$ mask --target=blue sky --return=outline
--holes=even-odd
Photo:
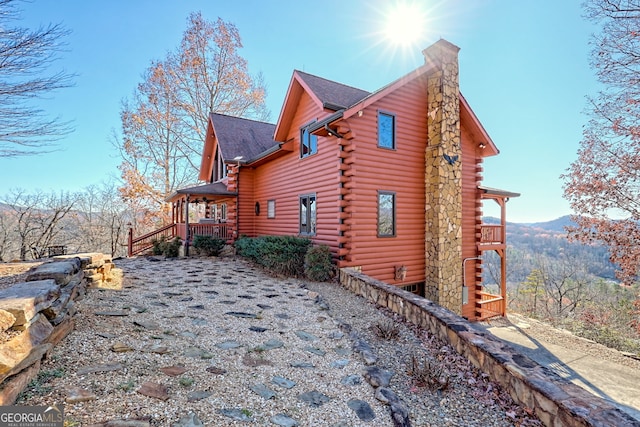
[[[158,0],[36,0],[24,4],[21,25],[32,27],[60,22],[73,32],[67,39],[67,50],[56,65],[77,74],[74,87],[54,93],[40,104],[50,113],[72,121],[75,131],[60,141],[60,151],[33,157],[0,158],[0,196],[17,187],[32,191],[80,190],[118,175],[119,159],[111,142],[113,133],[119,130],[120,101],[130,96],[152,60],[162,58],[179,44],[190,11],[201,11],[207,20],[221,18],[238,26],[244,46],[240,53],[247,59],[251,73],[262,72],[268,88],[267,102],[273,122],[277,119],[294,68],[373,92],[423,63],[421,50],[442,37],[460,47],[460,89],[502,153],[484,162],[484,185],[523,193],[508,203],[508,220],[520,222],[547,221],[571,212],[563,197],[560,176],[575,158],[585,118],[586,96],[595,94],[598,85],[588,64],[589,36],[595,29],[582,18],[581,0],[424,0],[416,2],[425,12],[426,20],[422,37],[412,48],[399,48],[390,42],[383,31],[393,1],[367,0],[282,1]]]

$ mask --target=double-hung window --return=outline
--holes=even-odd
[[[316,194],[308,194],[300,196],[299,201],[299,226],[300,234],[307,235],[315,235],[316,231]]]
[[[378,237],[394,237],[396,234],[396,196],[394,192],[384,191],[378,191],[378,216],[377,233]]]
[[[378,147],[382,148],[391,149],[396,149],[395,138],[395,115],[382,111],[378,111]]]
[[[317,140],[317,136],[310,133],[309,130],[310,127],[315,121],[304,126],[301,130],[301,134],[300,139],[301,139],[300,150],[300,157],[303,158],[317,153],[318,147]]]

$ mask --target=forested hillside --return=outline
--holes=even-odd
[[[552,221],[536,223],[507,223],[507,244],[508,274],[507,278],[509,283],[517,283],[525,281],[532,271],[543,266],[549,267],[569,261],[577,263],[584,268],[585,272],[593,278],[600,278],[608,280],[615,280],[615,266],[610,262],[607,249],[599,245],[587,245],[577,242],[570,242],[567,238],[566,226],[576,225],[571,220],[570,216],[564,216]],[[484,258],[488,265],[485,271],[485,283],[494,283],[497,257],[492,254],[487,253]],[[499,219],[491,217],[484,217],[484,223],[491,224],[499,224]]]

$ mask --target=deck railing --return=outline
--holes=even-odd
[[[504,227],[501,225],[481,225],[480,244],[501,244],[505,243],[504,234]]]
[[[197,223],[195,224],[189,224],[189,234],[192,240],[194,236],[198,235],[211,236],[218,238],[223,239],[227,241],[232,239],[232,227],[225,223]]]
[[[153,242],[162,239],[160,238],[170,239],[176,235],[176,224],[170,224],[159,229],[139,237],[133,238],[133,229],[129,229],[128,256],[136,255],[145,251],[153,247]]]
[[[133,230],[129,229],[128,256],[133,256],[141,253],[153,247],[153,242],[163,238],[168,239],[178,236],[184,241],[186,238],[186,226],[183,222],[179,224],[170,224],[152,232],[139,237],[133,238]],[[211,236],[222,239],[228,242],[233,239],[233,227],[225,223],[197,223],[193,224],[189,224],[189,234],[191,242],[194,236],[199,235]]]
[[[504,308],[505,300],[502,296],[498,295],[494,295],[484,291],[480,293],[481,300],[476,303],[479,304],[480,317],[479,320],[484,320],[493,317],[500,316],[504,316],[506,306]]]

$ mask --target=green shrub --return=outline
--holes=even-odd
[[[332,259],[329,247],[325,245],[309,247],[305,255],[304,264],[304,271],[307,278],[314,281],[329,281],[333,276],[334,269],[332,263]]]
[[[208,256],[218,256],[226,244],[225,240],[211,236],[203,235],[195,235],[193,239],[193,243],[192,245],[197,254]]]
[[[152,248],[152,254],[155,255],[162,255],[163,253],[163,249],[166,244],[166,237],[162,236],[159,240],[153,240],[152,243],[153,247]]]
[[[181,245],[181,237],[177,236],[168,241],[164,236],[157,240],[153,240],[153,246],[152,251],[153,255],[163,255],[169,258],[173,258],[178,257],[179,253],[179,249]]]
[[[265,236],[254,238],[243,236],[236,241],[235,245],[238,255],[248,258],[263,266],[274,273],[290,276],[304,276],[304,260],[307,250],[311,244],[309,239],[292,236]]]

